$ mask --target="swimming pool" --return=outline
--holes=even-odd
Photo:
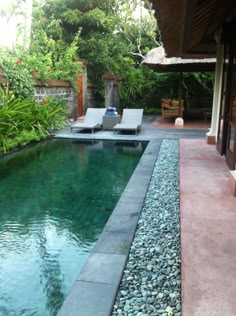
[[[146,146],[143,142],[130,145],[111,142],[92,142],[88,143],[69,140],[52,140],[0,159],[0,315],[55,315],[63,302],[94,245],[136,166]]]

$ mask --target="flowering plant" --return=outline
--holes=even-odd
[[[24,65],[21,60],[16,58],[16,56],[8,51],[2,49],[0,52],[0,75],[1,75],[7,79],[9,84],[10,89],[14,90],[16,97],[24,98],[28,98],[33,96],[34,90],[34,80],[32,76]]]
[[[24,61],[32,75],[38,79],[44,81],[52,79],[57,79],[66,80],[71,82],[75,90],[78,90],[77,83],[77,76],[81,69],[81,64],[78,60],[77,55],[77,51],[78,49],[77,45],[79,38],[79,34],[75,37],[74,41],[70,44],[65,43],[63,40],[55,40],[47,36],[46,32],[41,30],[36,33],[32,39],[30,47],[28,51],[23,53],[21,57]]]
[[[77,49],[78,35],[73,42],[69,45],[61,41],[59,42],[52,39],[48,39],[47,35],[41,30],[32,40],[29,48],[25,48],[21,46],[17,46],[12,50],[0,48],[0,75],[4,76],[8,81],[11,89],[13,90],[17,97],[25,98],[32,97],[34,90],[35,78],[44,81],[52,79],[56,79],[67,80],[71,82],[76,92],[78,90],[77,81],[77,75],[81,70],[81,63],[78,62],[77,57]]]

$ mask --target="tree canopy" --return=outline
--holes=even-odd
[[[89,79],[93,85],[98,96],[102,97],[104,93],[103,88],[102,75],[107,72],[111,72],[122,78],[121,87],[121,102],[130,106],[137,104],[137,100],[141,100],[144,93],[152,89],[157,76],[150,70],[140,65],[142,58],[150,48],[156,46],[156,22],[150,4],[142,1],[114,0],[88,0],[84,1],[70,0],[42,0],[34,2],[33,13],[33,19],[32,30],[34,39],[38,38],[39,32],[44,32],[47,37],[55,41],[61,46],[69,44],[73,41],[76,35],[78,36],[78,58],[88,60],[88,75]]]
[[[32,75],[38,79],[59,79],[70,80],[76,88],[77,74],[80,68],[79,61],[84,59],[88,61],[88,77],[94,88],[99,105],[103,104],[104,92],[103,74],[110,71],[121,78],[120,93],[122,107],[143,107],[160,108],[160,98],[178,97],[178,74],[168,74],[156,73],[141,64],[144,55],[152,48],[160,45],[154,13],[148,1],[135,0],[131,1],[125,0],[33,0],[33,15],[30,45],[16,47],[10,52],[0,51],[0,71],[18,87],[20,92],[22,84],[28,87],[22,95],[29,95],[32,88]],[[183,91],[188,98],[199,93],[202,95],[212,95],[213,85],[213,75],[205,73],[183,74],[184,84]],[[15,68],[19,69],[18,59],[21,63],[21,72],[17,72],[19,78],[15,75]],[[23,74],[28,71],[28,76]],[[25,0],[18,0],[19,3]]]

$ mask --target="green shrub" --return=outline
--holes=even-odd
[[[5,153],[16,147],[24,146],[33,141],[38,141],[49,136],[52,130],[65,126],[67,119],[67,112],[64,104],[62,100],[49,98],[44,100],[43,103],[39,104],[33,99],[23,99],[17,98],[13,92],[4,91],[0,88],[0,152]]]
[[[14,58],[10,53],[6,53],[3,58],[3,52],[1,52],[0,55],[0,71],[1,75],[7,79],[10,89],[15,91],[14,92],[16,97],[25,98],[30,98],[32,97],[34,93],[34,89],[35,79],[32,75],[24,65],[22,65],[21,60]]]
[[[62,41],[56,41],[47,37],[46,32],[40,31],[31,39],[31,43],[29,48],[18,45],[13,49],[11,49],[0,47],[0,74],[7,79],[11,90],[14,91],[16,97],[25,98],[31,98],[34,93],[35,80],[38,79],[44,81],[52,79],[58,79],[70,81],[76,91],[78,90],[77,81],[77,75],[82,70],[81,62],[78,61],[77,54],[78,46],[77,48],[78,36],[77,34],[71,44],[67,44]]]

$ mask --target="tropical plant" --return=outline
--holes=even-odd
[[[50,39],[70,44],[74,40],[74,36],[79,36],[78,54],[79,58],[84,59],[88,61],[88,77],[94,88],[97,97],[102,100],[104,96],[104,84],[102,80],[102,75],[107,72],[111,72],[121,77],[122,80],[120,89],[122,98],[122,105],[129,106],[131,100],[136,106],[139,102],[142,91],[149,93],[149,88],[156,85],[147,83],[146,76],[149,71],[149,80],[155,80],[155,75],[151,75],[151,70],[147,69],[140,65],[142,58],[149,49],[156,45],[155,35],[156,24],[152,11],[147,5],[145,10],[144,5],[142,1],[115,0],[99,1],[89,0],[84,1],[69,0],[50,0],[46,1],[42,0],[35,3],[33,11],[33,31],[36,35],[42,29]],[[142,19],[137,19],[132,13],[139,4],[142,6],[143,11],[147,13],[142,15]]]
[[[82,70],[81,63],[78,59],[78,48],[79,34],[75,34],[72,43],[66,43],[62,40],[56,40],[48,37],[45,31],[41,30],[34,31],[29,49],[24,54],[25,58],[24,59],[25,64],[31,74],[33,74],[36,78],[44,81],[50,79],[57,79],[66,80],[71,82],[75,90],[77,90],[77,74]]]
[[[67,114],[63,102],[57,99],[45,99],[40,105],[33,99],[24,99],[17,98],[13,92],[7,90],[0,89],[0,118],[1,116],[0,125],[0,152],[5,153],[16,147],[24,146],[32,141],[38,141],[49,136],[51,130],[65,126]]]
[[[77,76],[80,71],[81,73],[81,62],[78,61],[77,54],[78,46],[77,48],[78,36],[75,36],[71,44],[67,44],[53,40],[48,38],[45,32],[39,31],[35,39],[33,39],[29,48],[18,44],[14,49],[0,48],[0,74],[7,79],[11,89],[19,97],[24,98],[33,97],[35,81],[37,79],[44,81],[51,79],[56,79],[67,80],[71,82],[75,90],[77,91]]]
[[[9,86],[14,92],[17,97],[25,98],[29,98],[33,96],[34,90],[34,85],[35,81],[32,75],[25,66],[25,65],[19,57],[19,56],[9,49],[5,48],[0,48],[0,74],[5,77],[8,81]]]
[[[74,88],[77,89],[77,75],[81,70],[80,58],[88,61],[88,77],[94,88],[98,100],[103,101],[104,97],[104,84],[102,80],[102,75],[107,72],[112,72],[121,78],[120,88],[121,102],[121,107],[146,107],[156,108],[160,107],[160,99],[164,97],[178,97],[178,74],[165,74],[155,73],[147,67],[141,65],[141,61],[148,50],[159,44],[156,32],[156,22],[151,9],[147,1],[136,0],[132,1],[124,0],[84,0],[80,1],[74,0],[35,0],[33,8],[32,34],[29,47],[16,46],[13,51],[0,53],[0,71],[9,81],[11,88],[15,90],[15,95],[23,98],[32,96],[33,90],[34,79],[40,79],[44,81],[48,79],[57,79],[70,80],[73,84]],[[184,86],[186,95],[195,94],[198,88],[201,93],[211,94],[212,77],[205,74],[184,74]]]

